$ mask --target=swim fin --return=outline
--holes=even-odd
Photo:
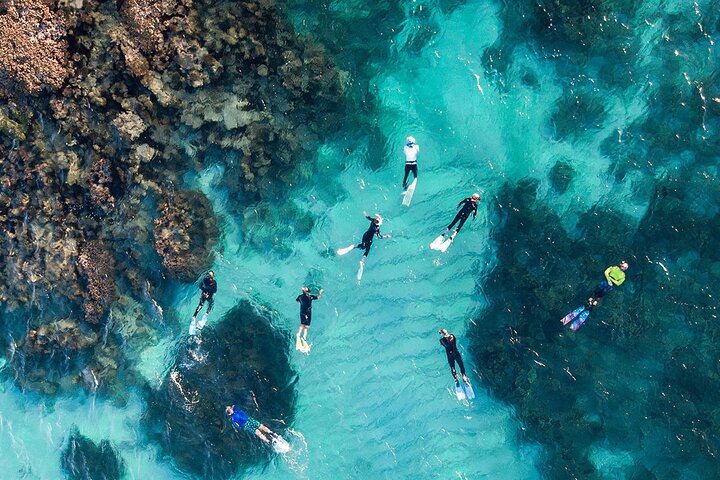
[[[457,400],[461,401],[466,399],[466,395],[464,390],[459,381],[455,381],[455,392]]]
[[[355,247],[355,245],[350,245],[350,246],[343,248],[338,249],[336,254],[341,256],[346,254],[353,250]]]
[[[578,330],[584,323],[586,321],[590,314],[590,310],[585,309],[587,310],[582,311],[572,323],[569,327],[574,331]]]
[[[197,323],[197,329],[198,333],[203,329],[207,322],[208,318],[208,314],[206,313],[200,318],[202,319],[198,322]]]
[[[402,202],[403,207],[404,206],[409,207],[417,184],[417,178],[415,178],[408,188],[406,190],[404,193],[404,198]]]
[[[465,393],[468,400],[471,400],[475,398],[475,394],[473,389],[470,383],[465,381],[463,381]]]
[[[449,247],[453,242],[454,238],[452,237],[444,241],[437,249],[438,250],[442,252],[446,252]]]
[[[561,321],[563,325],[566,325],[574,320],[585,308],[585,306],[582,306],[577,308],[564,317]]]
[[[430,244],[430,248],[434,250],[438,250],[446,239],[445,239],[444,235],[440,235]]]
[[[281,436],[277,435],[271,440],[271,446],[276,453],[283,454],[289,452],[291,448],[290,444],[284,439]]]

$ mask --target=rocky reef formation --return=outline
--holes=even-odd
[[[219,232],[210,202],[186,182],[188,171],[198,171],[212,164],[221,164],[225,171],[221,184],[230,194],[229,210],[241,213],[251,201],[274,200],[286,185],[312,175],[311,153],[329,124],[338,117],[343,89],[340,73],[321,47],[297,36],[275,1],[214,2],[209,0],[130,0],[122,2],[13,0],[0,6],[0,131],[0,295],[4,312],[22,311],[33,317],[32,329],[55,323],[60,318],[83,319],[94,334],[110,330],[105,346],[119,351],[111,363],[124,365],[118,343],[122,336],[107,318],[118,298],[131,298],[143,304],[149,293],[162,294],[165,278],[192,281],[211,264]],[[46,348],[57,348],[75,357],[69,362],[86,372],[96,364],[78,351],[100,356],[99,347],[74,349],[47,341]],[[14,333],[6,348],[41,354],[26,346],[27,331]],[[46,373],[40,362],[17,364],[18,375],[31,375],[32,364]],[[59,367],[74,377],[76,367]],[[70,382],[53,379],[54,385],[63,387]],[[61,357],[50,354],[44,361],[57,361]],[[269,218],[249,219],[261,223]]]
[[[163,265],[172,278],[187,282],[193,282],[212,265],[212,248],[218,236],[218,231],[213,212],[208,200],[202,193],[194,191],[180,191],[167,194],[159,203],[158,208],[161,216],[155,220],[154,235],[154,246],[157,252],[162,258]]]
[[[64,19],[53,12],[46,3],[41,0],[6,1],[0,7],[0,72],[0,85],[19,88],[23,92],[37,94],[41,89],[58,90],[71,72],[68,45],[66,39],[67,31]]]
[[[108,440],[102,440],[98,445],[83,435],[75,428],[69,438],[66,446],[62,453],[61,462],[62,468],[69,480],[119,480],[125,476],[125,465],[123,459]]]
[[[250,304],[243,302],[228,312],[219,324],[206,326],[198,343],[192,341],[180,349],[174,363],[158,391],[153,394],[145,419],[149,435],[161,445],[181,470],[189,474],[210,479],[225,479],[233,476],[243,467],[268,460],[272,452],[253,435],[234,431],[224,411],[225,405],[235,404],[272,429],[281,432],[292,423],[294,404],[294,374],[289,363],[287,336],[272,327],[268,318],[255,311]]]
[[[498,397],[514,405],[532,437],[542,443],[547,456],[543,463],[548,478],[606,478],[611,473],[620,477],[670,479],[685,475],[716,477],[720,472],[715,458],[720,450],[720,416],[714,414],[719,390],[706,387],[719,381],[716,311],[720,308],[709,287],[720,281],[720,239],[711,233],[720,231],[718,208],[710,199],[720,197],[717,179],[702,177],[705,166],[697,165],[678,170],[661,182],[640,225],[599,206],[579,218],[578,236],[570,236],[563,228],[561,219],[537,197],[537,184],[527,181],[500,193],[505,200],[494,214],[499,225],[493,237],[497,254],[497,266],[481,287],[491,306],[470,326],[471,352],[483,377]],[[559,319],[584,301],[602,277],[603,268],[623,258],[631,261],[627,282],[604,298],[583,327],[575,333],[561,326]]]

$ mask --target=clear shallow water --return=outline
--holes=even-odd
[[[620,144],[629,125],[645,116],[654,94],[653,76],[662,75],[657,49],[677,48],[665,38],[671,14],[692,15],[694,9],[680,2],[663,2],[664,12],[648,2],[636,12],[635,24],[648,23],[638,34],[644,45],[634,63],[645,72],[624,89],[594,83],[593,75],[604,62],[590,58],[572,82],[559,74],[545,51],[530,43],[511,50],[512,64],[499,85],[486,73],[482,54],[506,32],[500,3],[470,1],[451,10],[436,3],[394,11],[386,22],[373,22],[379,10],[346,2],[333,2],[322,14],[310,7],[292,8],[298,29],[313,33],[322,42],[336,24],[315,24],[318,18],[341,19],[366,30],[360,38],[373,38],[368,62],[362,65],[349,47],[339,54],[339,63],[359,82],[367,82],[375,98],[371,113],[377,131],[343,132],[318,151],[319,173],[308,183],[289,193],[297,204],[310,210],[317,220],[309,236],[286,243],[293,253],[287,258],[246,245],[236,218],[226,212],[226,193],[215,188],[214,176],[223,172],[211,165],[199,179],[188,176],[188,183],[207,192],[217,212],[225,215],[223,252],[214,266],[221,287],[208,328],[243,297],[276,310],[278,327],[292,337],[297,327],[297,296],[300,286],[310,281],[326,288],[326,294],[314,307],[311,356],[293,353],[293,364],[299,373],[297,399],[295,453],[245,477],[302,478],[537,478],[542,448],[523,435],[523,427],[511,407],[491,398],[477,372],[473,376],[478,398],[468,406],[453,399],[445,358],[435,332],[443,325],[461,337],[471,318],[480,318],[487,299],[477,280],[488,274],[496,263],[490,207],[507,206],[498,193],[503,182],[531,178],[540,181],[540,195],[563,217],[564,227],[574,236],[577,217],[597,205],[608,205],[639,221],[648,207],[650,195],[644,184],[683,162],[683,157],[624,176],[613,175],[601,144],[614,131]],[[0,397],[3,415],[0,437],[15,455],[3,454],[2,471],[18,472],[17,478],[59,478],[59,462],[35,463],[32,452],[40,447],[56,458],[73,423],[92,439],[110,438],[125,458],[130,478],[185,478],[158,455],[156,448],[143,442],[136,428],[143,407],[135,395],[124,408],[82,396],[64,399],[37,414],[37,403],[23,397],[8,383]],[[581,89],[603,92],[604,117],[576,139],[559,138],[554,117],[557,101],[574,83]],[[453,215],[455,203],[475,190],[484,194],[477,221],[468,223],[446,255],[430,251],[427,246]],[[382,230],[395,238],[376,241],[360,285],[355,280],[359,251],[339,258],[327,253],[358,240],[367,226],[361,211],[380,212],[387,218]],[[405,136],[412,133],[421,145],[420,180],[411,209],[400,207],[401,146]],[[181,339],[168,337],[145,351],[139,369],[152,384],[163,376]],[[579,174],[564,195],[551,190],[547,176],[559,157],[568,159]],[[613,469],[627,461],[628,454],[594,446],[591,457],[613,478]],[[195,287],[182,287],[176,294],[175,306],[186,324],[197,300]],[[697,61],[687,61],[690,79],[708,67]],[[273,227],[249,234],[265,238]]]

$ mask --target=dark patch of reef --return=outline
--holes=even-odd
[[[609,160],[606,175],[610,186],[633,185],[627,197],[610,192],[607,199],[578,218],[574,233],[567,233],[567,219],[560,219],[538,194],[537,184],[527,181],[506,188],[498,196],[501,205],[494,214],[500,227],[493,232],[498,261],[493,273],[479,285],[492,306],[470,328],[473,355],[485,379],[498,397],[514,405],[530,436],[544,446],[543,469],[548,478],[707,478],[720,476],[716,460],[719,448],[717,403],[720,399],[716,316],[719,305],[711,289],[720,279],[717,153],[720,149],[720,85],[711,47],[720,19],[718,11],[701,5],[683,7],[691,10],[639,14],[637,1],[582,2],[555,0],[547,2],[515,1],[502,10],[503,34],[482,58],[488,74],[499,88],[538,87],[528,67],[511,68],[514,50],[528,45],[555,68],[563,88],[548,128],[554,140],[583,146],[600,138],[600,153]],[[559,319],[586,300],[606,266],[623,258],[632,263],[627,282],[604,299],[577,334],[561,328]],[[560,158],[549,174],[549,183],[556,194],[571,191],[576,171],[573,158]],[[600,132],[612,118],[610,110],[616,101],[624,105],[637,101],[632,115],[609,134]],[[641,220],[628,218],[613,208],[617,202],[648,206]]]
[[[0,304],[11,340],[2,340],[18,384],[50,394],[76,384],[105,393],[121,391],[118,373],[133,374],[127,366],[146,334],[150,342],[160,334],[151,297],[161,298],[167,279],[193,282],[211,265],[220,233],[209,199],[185,183],[186,174],[218,163],[225,169],[219,185],[230,193],[229,211],[237,213],[258,201],[276,201],[285,186],[311,176],[314,166],[308,159],[329,126],[337,121],[343,87],[340,73],[321,47],[297,36],[275,1],[146,0],[98,1],[17,0],[0,5],[0,181]],[[244,217],[245,230],[272,220],[266,214]],[[306,231],[313,218],[304,218],[294,230]],[[26,326],[10,320],[30,317]]]
[[[66,446],[62,453],[61,462],[62,468],[68,480],[119,480],[125,476],[125,463],[120,455],[108,440],[103,440],[98,444],[84,436],[75,428],[71,433]]]
[[[720,306],[711,287],[720,283],[720,238],[712,233],[720,231],[717,208],[698,211],[698,205],[720,197],[717,179],[704,178],[702,165],[676,170],[660,183],[640,224],[600,206],[579,217],[577,237],[568,236],[558,216],[537,197],[537,183],[529,181],[505,189],[494,215],[499,225],[493,237],[498,264],[481,286],[491,306],[469,328],[472,355],[486,383],[499,398],[514,405],[531,438],[542,443],[546,456],[542,464],[548,478],[606,478],[608,467],[624,478],[672,479],[685,475],[716,477],[720,474],[716,458],[720,450],[720,415],[716,415],[720,392],[716,386],[720,380],[717,313]],[[574,333],[560,325],[560,318],[584,302],[602,277],[604,268],[623,257],[631,262],[627,281],[604,298],[581,329]]]
[[[199,341],[191,340],[179,349],[174,362],[158,391],[153,393],[144,420],[148,435],[162,446],[181,470],[202,478],[223,479],[231,477],[244,467],[268,461],[272,452],[254,434],[234,431],[224,411],[225,406],[235,404],[273,430],[279,433],[291,424],[294,411],[294,374],[290,366],[286,335],[272,326],[267,310],[255,311],[251,304],[243,301],[227,313],[219,323],[206,326]]]

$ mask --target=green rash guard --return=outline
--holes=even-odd
[[[622,284],[625,280],[625,274],[623,270],[618,266],[612,266],[607,268],[604,273],[607,280],[611,285],[618,286]]]

